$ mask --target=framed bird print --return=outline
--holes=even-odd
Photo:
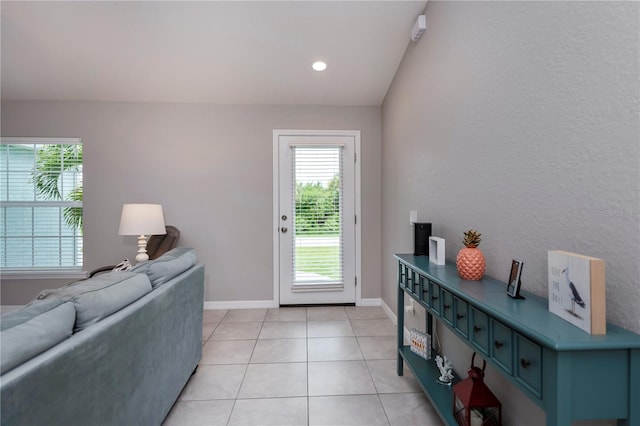
[[[509,278],[507,285],[507,294],[511,297],[517,299],[524,299],[524,297],[520,296],[521,277],[523,262],[513,259]]]
[[[591,334],[598,335],[606,335],[605,260],[569,252],[557,250],[550,250],[548,255],[549,305],[549,311],[578,327]]]

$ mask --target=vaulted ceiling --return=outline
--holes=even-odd
[[[39,2],[1,1],[1,87],[3,100],[87,100],[153,102],[198,102],[230,104],[371,105],[381,104],[410,39],[410,30],[417,17],[424,9],[426,1],[88,1]],[[323,73],[312,70],[311,63],[322,59],[329,66]]]

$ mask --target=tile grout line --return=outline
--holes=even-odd
[[[234,400],[232,408],[229,414],[229,418],[226,424],[228,426],[230,422],[236,406],[239,396],[241,390],[247,375],[249,365],[254,352],[257,345],[258,340],[264,324],[264,318],[260,327],[260,329],[256,337],[254,345],[248,360],[245,366],[244,373],[239,385],[237,393]],[[266,319],[266,312],[265,317]]]
[[[376,391],[376,397],[385,416],[386,421],[387,425],[391,425],[388,414],[386,411],[380,395],[380,393],[372,374],[368,363],[363,350],[360,344],[360,341],[358,337],[362,336],[356,336],[356,341],[359,348],[371,380]],[[351,323],[351,318],[347,313],[352,330],[354,325]],[[353,330],[355,335],[356,335],[355,330]]]
[[[326,360],[317,362],[326,362],[363,361],[366,365],[368,376],[372,383],[378,404],[382,408],[385,418],[387,424],[390,424],[389,415],[382,401],[382,396],[374,379],[369,362],[375,360],[367,360],[365,356],[360,338],[369,337],[373,338],[378,337],[387,337],[374,334],[370,336],[365,330],[362,330],[365,334],[361,336],[356,335],[353,323],[354,320],[375,320],[379,318],[352,318],[344,308],[346,319],[350,329],[353,334],[350,336],[338,335],[340,336],[321,336],[318,338],[351,338],[355,339],[356,346],[362,359],[356,360]],[[226,423],[228,426],[231,422],[231,418],[236,408],[239,397],[240,391],[245,383],[248,370],[262,332],[267,321],[268,309],[260,323],[260,328],[256,339],[241,339],[244,340],[254,340],[253,346],[248,361],[244,364],[245,369],[235,398],[228,400],[233,401]],[[309,345],[312,338],[309,337],[309,310],[305,308],[305,330],[306,376],[306,404],[307,414],[306,419],[307,425],[311,425],[310,404],[310,380],[309,376],[310,358],[310,349]],[[213,336],[216,330],[229,315],[230,310],[227,311],[216,324],[211,334],[204,342],[214,341]],[[353,394],[321,395],[319,396],[336,397],[344,397],[360,395],[373,395],[368,393],[366,394]],[[328,319],[321,316],[315,321],[333,321],[333,319]],[[281,397],[268,397],[270,398],[279,399],[296,398],[293,396],[287,397],[283,396]],[[245,399],[269,399],[267,398],[255,397]],[[263,364],[276,364],[279,362],[266,362]],[[391,392],[394,393],[417,393],[415,392]],[[286,363],[290,363],[294,361],[281,361]],[[285,337],[275,338],[278,339],[285,339]],[[288,337],[292,340],[296,337]],[[275,321],[281,323],[284,321]]]

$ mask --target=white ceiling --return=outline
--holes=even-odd
[[[410,30],[427,1],[169,1],[43,2],[1,1],[1,79],[2,99],[21,100],[86,100],[164,102],[203,102],[233,104],[372,105],[381,104],[410,39]],[[321,73],[311,70],[311,63],[319,59],[326,61],[329,69]]]

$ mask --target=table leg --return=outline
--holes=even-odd
[[[399,283],[398,282],[397,303],[397,347],[398,351],[397,356],[397,375],[402,377],[403,373],[403,359],[400,353],[401,347],[402,349],[404,343],[403,339],[404,329],[404,292]]]

